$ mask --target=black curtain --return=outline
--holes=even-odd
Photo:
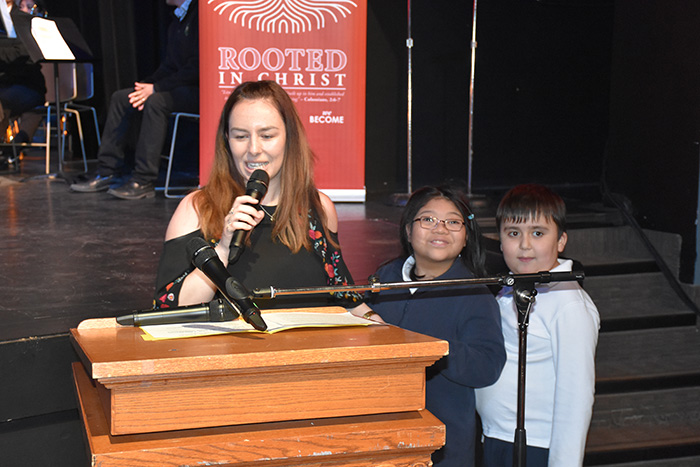
[[[608,128],[610,61],[614,12],[612,0],[590,0],[576,2],[507,0],[479,3],[474,121],[474,188],[508,187],[522,182],[594,184],[599,183]],[[472,3],[449,0],[413,1],[413,178],[413,187],[467,177],[468,108]],[[368,0],[367,41],[366,187],[369,195],[406,190],[407,118],[407,13],[405,0]],[[95,54],[96,95],[93,104],[103,120],[112,91],[129,86],[155,69],[164,53],[167,26],[173,11],[163,0],[46,0],[50,15],[73,17]]]
[[[171,18],[173,8],[166,5],[164,0],[147,1],[139,0],[44,0],[50,17],[69,17],[74,21],[91,49],[93,56],[95,87],[95,95],[88,104],[95,106],[102,126],[111,94],[118,89],[132,86],[134,82],[153,72],[160,62],[165,50],[167,26]]]

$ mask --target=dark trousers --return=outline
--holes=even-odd
[[[157,178],[161,160],[161,154],[168,130],[169,117],[172,112],[199,113],[199,92],[197,87],[188,86],[176,88],[166,92],[156,92],[147,99],[142,112],[138,111],[129,103],[128,94],[133,93],[133,88],[122,89],[113,93],[98,155],[98,172],[100,176],[119,175],[124,164],[127,136],[134,130],[133,126],[138,124],[138,134],[135,147],[135,162],[132,179],[140,183],[154,182]]]
[[[483,446],[483,454],[482,467],[509,467],[513,466],[513,456],[514,444],[493,438],[484,437]],[[548,449],[528,446],[526,448],[526,463],[527,467],[547,467],[548,463]]]
[[[0,108],[4,108],[4,114],[9,112],[10,116],[17,116],[36,107],[43,105],[45,101],[44,96],[37,91],[24,85],[17,84],[8,86],[0,86]],[[2,113],[0,113],[0,120],[4,119]]]

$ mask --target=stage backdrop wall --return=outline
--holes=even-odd
[[[317,159],[315,175],[317,186],[335,201],[364,201],[366,33],[366,0],[346,0],[324,1],[316,6],[312,3],[295,0],[257,2],[253,5],[223,0],[200,0],[200,185],[206,185],[213,161],[216,131],[223,103],[237,85],[245,81],[268,79],[277,81],[290,95],[296,105]]]

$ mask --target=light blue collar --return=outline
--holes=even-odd
[[[190,5],[192,0],[185,0],[182,5],[181,5],[175,9],[174,13],[177,18],[181,21],[182,21],[186,14]]]

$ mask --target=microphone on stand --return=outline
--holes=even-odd
[[[259,169],[252,173],[246,185],[246,194],[257,200],[262,200],[267,191],[269,182],[269,176],[266,171]],[[244,241],[248,231],[239,229],[234,232],[231,243],[229,253],[229,264],[235,263],[242,252],[244,247]],[[260,203],[255,207],[259,210]]]
[[[508,286],[512,286],[517,282],[539,283],[540,284],[545,283],[567,281],[581,281],[586,278],[584,272],[580,271],[565,271],[559,272],[541,271],[536,273],[522,274],[509,274],[501,277],[503,278],[502,285]]]
[[[259,310],[252,300],[252,295],[244,286],[234,279],[226,269],[215,251],[207,241],[200,237],[194,237],[187,243],[187,251],[195,266],[203,272],[215,285],[225,298],[235,304],[244,320],[256,329],[262,331],[266,330],[267,326],[260,314]]]
[[[140,311],[136,311],[131,314],[118,317],[115,319],[120,325],[139,326],[169,324],[175,324],[195,322],[218,322],[231,321],[235,319],[239,316],[238,312],[229,306],[222,299],[215,299],[207,304],[205,303],[198,305],[177,308],[170,310],[150,311],[146,310]]]

